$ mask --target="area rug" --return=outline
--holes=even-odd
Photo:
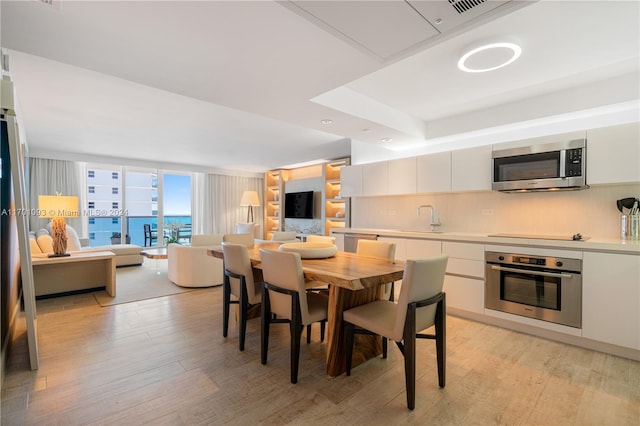
[[[167,260],[145,260],[142,266],[132,266],[116,268],[116,297],[110,297],[106,291],[95,292],[94,296],[98,304],[102,306],[108,306],[138,301],[176,294],[193,291],[198,289],[180,287],[172,283],[167,276]]]

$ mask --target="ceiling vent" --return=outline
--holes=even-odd
[[[448,0],[449,2],[459,14],[463,13],[485,2],[487,0]]]

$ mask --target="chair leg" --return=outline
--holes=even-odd
[[[270,320],[272,316],[270,311],[270,307],[268,293],[266,289],[263,289],[263,294],[261,310],[261,362],[263,365],[267,363],[267,356],[269,336]]]
[[[230,301],[230,285],[228,276],[225,275],[223,282],[223,337],[227,338],[228,332],[229,319]]]
[[[304,327],[299,322],[299,318],[296,320],[292,320],[290,324],[291,344],[291,384],[297,384],[299,366],[300,350],[300,342],[302,334]]]
[[[351,375],[352,356],[355,330],[355,326],[347,322],[344,322],[345,348],[346,346],[346,375],[349,376]]]
[[[436,312],[435,321],[436,341],[437,361],[439,385],[441,388],[445,388],[446,360],[446,299],[446,295],[443,295],[443,299],[438,303]]]
[[[382,337],[382,358],[385,359],[387,358],[388,348],[388,339],[384,337]]]
[[[239,338],[239,350],[244,351],[245,346],[245,342],[247,319],[247,313],[248,307],[247,301],[242,291],[241,290],[241,295],[239,303],[240,318],[239,319],[240,323]]]
[[[306,326],[307,344],[310,344],[311,340],[311,324],[310,324]]]
[[[326,325],[326,321],[321,321],[320,325],[321,329],[321,342],[323,342],[324,341]]]
[[[416,354],[416,341],[415,318],[415,307],[410,306],[407,313],[403,338],[404,347],[405,375],[407,401],[407,405],[410,410],[415,409],[415,384]]]

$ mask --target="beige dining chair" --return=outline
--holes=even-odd
[[[255,244],[255,240],[253,234],[245,233],[241,234],[224,234],[222,240],[226,242],[244,245],[249,248],[253,248]]]
[[[336,238],[334,237],[329,236],[313,235],[308,235],[305,241],[309,243],[323,243],[335,245],[335,242]]]
[[[382,257],[389,259],[395,259],[396,244],[394,242],[375,240],[359,240],[357,245],[356,252],[358,254],[371,256]],[[394,282],[388,283],[381,286],[378,298],[382,300],[394,300]]]
[[[250,307],[261,303],[261,296],[262,290],[261,283],[254,282],[253,271],[246,245],[223,242],[222,246],[224,261],[223,304],[223,337],[227,337],[228,333],[230,306],[236,303],[239,307],[239,350],[243,352],[245,345],[247,315]],[[235,296],[235,300],[231,300],[231,296]]]
[[[382,300],[378,300],[344,311],[343,318],[346,352],[346,373],[348,377],[351,373],[351,369],[354,337],[355,333],[375,334],[394,341],[404,356],[407,403],[409,409],[414,410],[415,404],[416,338],[436,339],[436,346],[439,387],[445,387],[446,327],[446,309],[445,294],[442,290],[448,257],[447,255],[439,255],[431,258],[406,261],[398,303]],[[435,325],[435,334],[424,334],[419,332]],[[386,347],[383,347],[383,358],[387,357]]]
[[[300,342],[303,328],[315,322],[321,322],[321,336],[323,336],[327,318],[328,308],[328,299],[321,295],[306,291],[300,254],[292,252],[284,252],[264,249],[260,249],[263,279],[261,334],[261,361],[263,365],[267,363],[270,327],[272,323],[288,323],[290,331],[291,383],[297,383],[300,352]]]

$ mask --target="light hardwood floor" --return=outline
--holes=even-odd
[[[237,326],[231,321],[228,340],[221,337],[221,288],[215,288],[109,307],[99,307],[91,294],[38,301],[38,326],[41,369],[33,372],[28,369],[23,325],[2,387],[2,425],[75,425],[79,424],[120,425],[228,425],[270,424],[321,425],[473,424],[484,425],[640,425],[640,363],[449,316],[448,320],[447,387],[438,388],[434,342],[422,340],[418,341],[417,389],[416,408],[413,412],[406,409],[402,357],[395,345],[390,347],[389,359],[374,359],[354,369],[351,377],[328,378],[324,372],[325,345],[319,342],[319,327],[314,327],[312,344],[302,344],[299,383],[289,384],[288,329],[284,326],[273,326],[268,365],[260,364],[259,319],[249,320],[245,352],[237,350]]]

